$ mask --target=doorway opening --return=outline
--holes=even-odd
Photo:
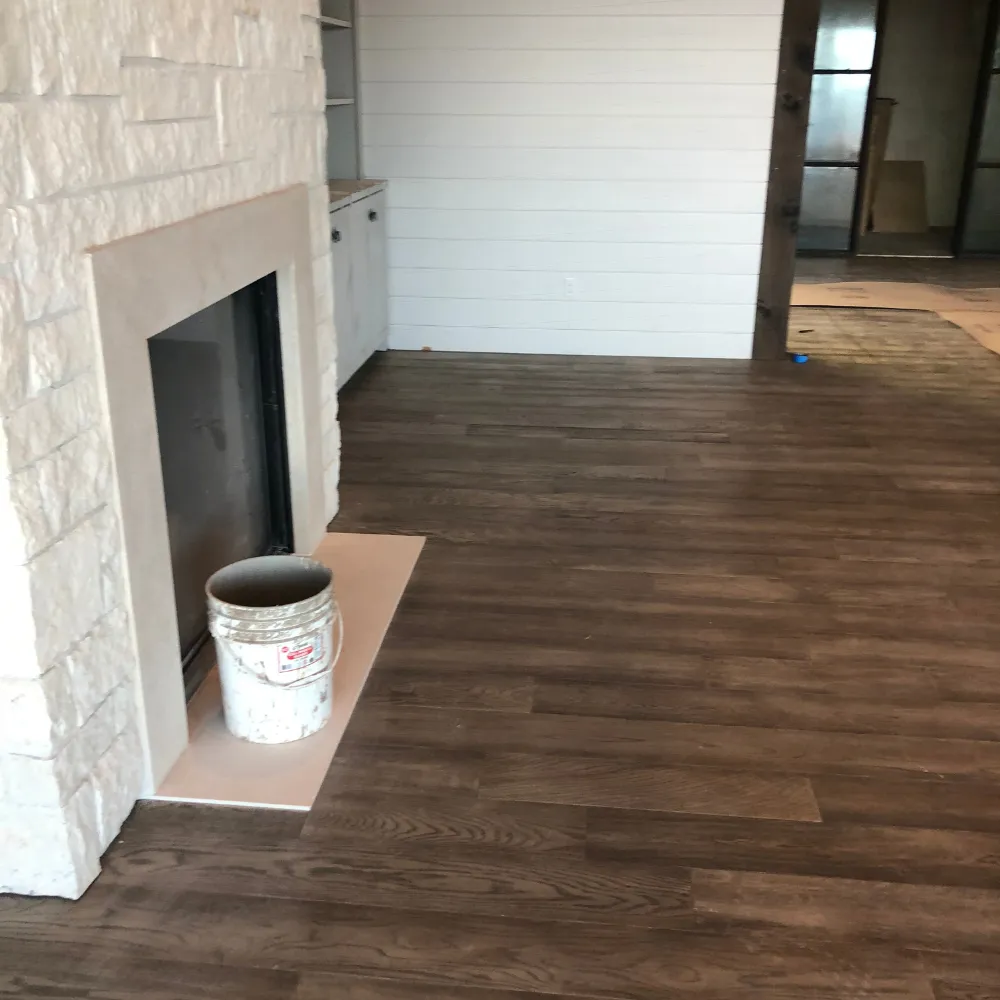
[[[808,121],[798,244],[799,255],[842,255],[943,258],[971,253],[1000,251],[1000,242],[983,233],[984,219],[992,206],[994,220],[1000,213],[1000,50],[997,31],[997,0],[821,0]],[[993,236],[1000,236],[1000,222],[992,223]]]

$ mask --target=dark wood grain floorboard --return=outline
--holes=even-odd
[[[528,1000],[998,1000],[1000,993],[1000,427],[1000,359],[917,313],[795,311],[792,325],[816,331],[810,364],[390,354],[371,364],[342,396],[343,481],[337,530],[421,534],[428,539],[340,748],[310,815],[155,804],[139,807],[105,857],[105,872],[79,903],[0,897],[0,997],[102,1000]],[[944,281],[982,283],[982,267],[948,266]]]
[[[651,685],[606,684],[553,681],[538,684],[532,706],[537,713],[670,721],[716,725],[943,738],[975,739],[993,741],[1000,739],[1000,705],[944,701],[931,686],[923,687],[919,674],[912,681],[912,691],[881,700],[832,697],[828,694],[717,690],[663,690]]]
[[[1000,983],[992,984],[977,983],[960,980],[935,980],[933,984],[935,1000],[1000,1000]]]
[[[825,776],[814,779],[812,783],[824,819],[830,822],[854,822],[913,827],[1000,832],[1000,782],[965,782],[932,777],[908,779],[893,775],[880,775],[872,778]]]
[[[571,806],[469,799],[427,792],[408,793],[399,790],[391,794],[367,793],[339,793],[326,796],[313,808],[302,834],[304,841],[331,845],[354,843],[363,846],[415,844],[422,845],[439,845],[443,848],[463,847],[582,857],[586,833],[586,810]]]
[[[536,994],[519,991],[499,990],[436,985],[333,974],[311,973],[301,976],[295,1000],[373,1000],[522,1000]],[[564,993],[549,994],[555,1000],[584,1000]]]
[[[695,870],[693,877],[693,892],[696,911],[726,918],[780,926],[820,928],[837,937],[905,941],[937,947],[944,945],[995,950],[1000,942],[1000,930],[992,918],[1000,904],[1000,891],[962,887],[914,885],[825,877],[779,875],[764,873]]]
[[[587,810],[587,852],[590,857],[703,868],[717,865],[732,870],[937,885],[1000,889],[1000,837],[997,833],[844,823],[756,820],[745,817],[708,817],[593,808]]]
[[[107,884],[159,886],[165,891],[182,889],[229,895],[252,892],[256,896],[335,903],[365,900],[368,905],[422,911],[491,916],[513,914],[532,920],[584,921],[639,926],[672,926],[690,910],[690,879],[687,869],[654,868],[623,863],[552,858],[504,857],[453,848],[447,852],[412,847],[405,853],[302,845],[274,848],[266,854],[232,849],[221,859],[217,850],[186,847],[179,849],[138,847],[116,851],[108,860],[105,877]],[[248,872],[253,872],[253,886],[248,885]]]
[[[799,777],[721,770],[713,768],[653,766],[634,761],[623,767],[621,761],[593,756],[573,756],[550,754],[506,754],[484,763],[479,794],[488,798],[618,808],[642,808],[664,812],[819,821],[819,811],[808,780]]]
[[[445,676],[430,671],[420,675],[412,671],[396,672],[386,669],[377,672],[366,687],[366,700],[371,703],[375,702],[436,708],[480,709],[489,711],[522,713],[531,712],[534,699],[534,684],[531,679],[498,673],[492,674],[479,670]]]
[[[156,960],[129,956],[108,958],[95,948],[63,943],[56,951],[48,941],[23,941],[5,949],[0,975],[0,997],[23,1000],[134,1000],[138,997],[148,1000],[299,1000],[299,975],[293,971],[243,968],[211,962],[193,962],[180,953],[172,960]]]
[[[352,721],[345,737],[345,745],[376,744],[404,748],[408,746],[487,754],[514,753],[526,745],[544,753],[582,755],[642,761],[670,760],[674,764],[813,775],[895,773],[952,775],[959,778],[1000,780],[1000,743],[980,740],[932,738],[620,719],[580,716],[510,715],[453,710],[430,712],[416,708],[378,705],[364,706]]]
[[[0,944],[47,939],[57,948],[64,942],[87,946],[107,961],[165,961],[181,947],[190,962],[212,961],[243,968],[348,974],[443,985],[640,1000],[660,1000],[664,995],[761,1000],[779,994],[793,1000],[841,996],[930,998],[931,992],[919,956],[880,946],[833,949],[786,934],[756,935],[752,947],[733,948],[713,917],[678,914],[678,929],[620,928],[613,924],[561,923],[443,914],[271,898],[138,889],[126,894],[96,891],[71,912],[45,913],[36,908],[8,915],[0,929]],[[129,934],[115,933],[122,904],[129,908]]]

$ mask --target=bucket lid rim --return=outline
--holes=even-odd
[[[264,610],[259,606],[241,604],[218,597],[212,591],[212,583],[223,574],[236,568],[254,563],[286,561],[294,561],[300,565],[306,564],[311,568],[317,569],[328,575],[326,585],[310,597],[282,605],[272,605],[268,607],[279,608],[291,607],[322,596],[327,589],[333,589],[335,582],[335,574],[333,569],[311,557],[292,553],[250,557],[233,562],[217,570],[206,580],[204,588],[206,596],[210,601],[233,608],[250,611],[259,611]]]

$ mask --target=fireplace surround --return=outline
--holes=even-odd
[[[325,145],[324,82],[318,0],[202,0],[198,4],[100,0],[15,0],[0,11],[0,146],[0,568],[0,623],[7,653],[0,661],[0,891],[78,897],[100,872],[100,857],[141,795],[148,794],[185,736],[180,677],[160,682],[156,665],[177,669],[178,650],[147,620],[147,599],[173,622],[171,575],[155,559],[161,514],[150,510],[160,467],[152,439],[146,335],[267,272],[277,272],[281,303],[295,530],[299,546],[309,549],[336,512],[339,447]],[[131,370],[140,376],[122,385],[116,377]]]
[[[97,248],[89,253],[93,317],[101,348],[100,382],[111,431],[113,476],[122,533],[127,597],[139,669],[136,702],[143,760],[141,795],[153,794],[187,743],[187,722],[153,392],[147,340],[274,271],[277,276],[293,533],[296,551],[311,552],[324,534],[326,522],[320,425],[321,404],[316,347],[307,190],[301,186],[222,209]]]

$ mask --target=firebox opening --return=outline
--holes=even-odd
[[[214,651],[208,635],[205,582],[218,569],[240,559],[292,551],[293,541],[276,275],[272,273],[158,334],[148,341],[168,526],[177,619],[186,693],[189,700],[214,664]]]

